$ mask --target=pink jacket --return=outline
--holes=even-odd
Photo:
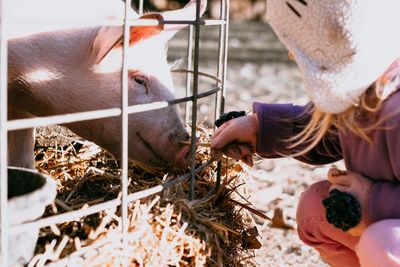
[[[375,181],[370,201],[370,214],[373,221],[392,218],[400,218],[400,117],[400,91],[397,91],[385,101],[377,119],[387,118],[381,128],[374,131],[372,135],[373,140],[371,144],[351,133],[335,131],[335,133],[327,134],[317,147],[306,154],[295,158],[303,162],[316,165],[325,164],[344,159],[347,170],[358,173]],[[310,119],[310,105],[304,106],[298,106],[290,104],[265,104],[254,102],[253,108],[259,118],[259,131],[257,143],[257,154],[267,158],[275,158],[289,155],[300,150],[300,146],[290,150],[288,139],[301,131]]]

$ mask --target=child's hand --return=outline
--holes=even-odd
[[[333,167],[328,174],[328,179],[332,185],[331,184],[330,190],[337,189],[341,191],[349,193],[353,195],[358,201],[361,206],[362,214],[360,223],[354,227],[349,229],[347,232],[354,236],[360,236],[363,232],[371,223],[369,212],[369,201],[373,182],[359,174],[345,171],[341,171]]]
[[[256,148],[258,122],[257,117],[254,113],[253,115],[249,115],[230,120],[226,122],[219,128],[215,132],[211,140],[212,157],[217,160],[224,154],[237,160],[242,160],[248,165],[252,166],[252,156],[255,152]]]

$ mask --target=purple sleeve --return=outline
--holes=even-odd
[[[259,121],[257,143],[257,152],[260,156],[268,158],[277,158],[292,155],[301,150],[304,146],[291,147],[291,138],[302,131],[309,121],[311,117],[310,112],[311,105],[301,106],[290,104],[266,104],[255,102],[253,105],[253,110],[256,114]],[[342,158],[340,145],[338,136],[333,134],[329,134],[312,150],[301,156],[295,157],[298,160],[310,164],[325,164],[337,161]]]
[[[400,218],[400,207],[399,203],[400,195],[400,185],[386,182],[378,182],[374,184],[372,191],[369,208],[370,215],[373,222],[392,218]]]
[[[400,128],[400,112],[399,108],[400,98],[400,92],[390,99],[386,104],[380,117],[390,116],[390,119],[386,120],[384,124],[385,132],[383,136],[385,139],[386,148],[391,167],[394,175],[394,178],[392,182],[378,182],[374,184],[371,195],[369,209],[372,221],[376,221],[393,218],[400,218],[400,207],[399,203],[400,199],[400,142],[399,138]]]

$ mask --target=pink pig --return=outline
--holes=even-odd
[[[65,1],[45,0],[15,0],[7,2],[5,20],[8,25],[6,35],[9,39],[8,48],[8,86],[9,120],[39,116],[45,116],[118,107],[121,99],[120,89],[121,85],[122,47],[121,43],[123,30],[123,26],[99,26],[98,19],[124,18],[124,3],[117,0],[69,0]],[[158,25],[156,26],[135,26],[131,28],[130,47],[128,52],[129,76],[129,105],[140,104],[174,99],[174,89],[166,54],[166,42],[185,25]],[[129,158],[152,166],[168,166],[183,167],[189,164],[190,147],[178,144],[180,140],[189,139],[188,134],[184,127],[176,106],[168,108],[129,115]],[[112,153],[118,158],[121,150],[121,126],[119,117],[71,123],[66,126],[78,135],[97,144]],[[30,168],[34,167],[33,155],[34,137],[33,129],[9,132],[9,165]],[[157,14],[145,14],[141,19],[152,18],[171,20],[194,20],[196,12],[196,1],[192,0],[183,9]],[[206,7],[206,0],[201,0],[201,15]],[[132,10],[130,16],[134,18],[139,16]]]

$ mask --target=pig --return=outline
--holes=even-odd
[[[119,107],[121,99],[122,38],[123,26],[102,26],[98,19],[124,18],[124,3],[118,0],[57,0],[15,0],[6,2],[5,22],[7,26],[5,34],[8,39],[8,116],[9,120]],[[174,99],[174,89],[171,74],[166,56],[166,43],[178,31],[186,25],[159,25],[155,26],[135,26],[130,28],[130,44],[127,52],[129,73],[128,82],[129,105],[140,104]],[[162,109],[129,115],[129,142],[128,147],[130,159],[149,165],[159,167],[184,167],[190,164],[190,146],[180,144],[180,140],[187,140],[189,136],[178,113],[176,105]],[[95,143],[119,158],[121,151],[121,117],[113,117],[102,119],[70,123],[65,126],[80,136]],[[9,145],[8,154],[9,165],[34,169],[33,147],[34,143],[34,128],[8,132]],[[140,16],[130,9],[129,18],[169,20],[194,20],[196,12],[196,0],[192,0],[183,9],[159,13],[151,13]],[[205,11],[207,0],[201,0],[201,15]]]

